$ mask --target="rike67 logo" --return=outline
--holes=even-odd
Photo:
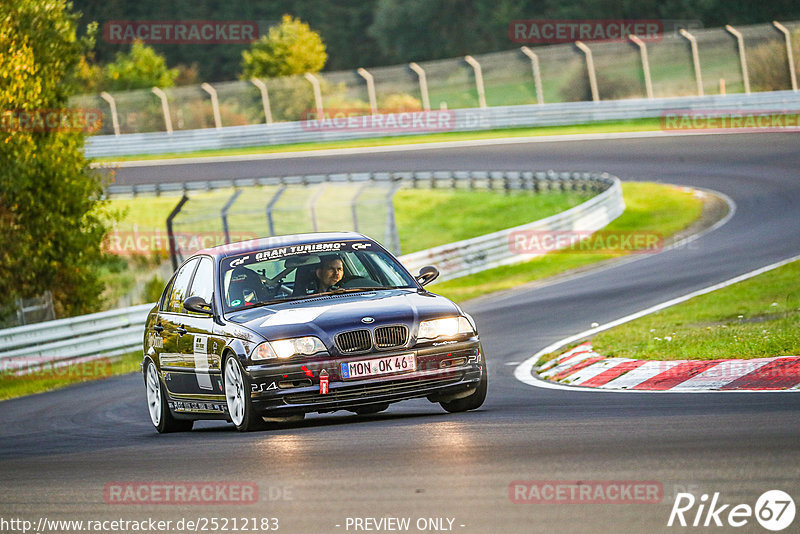
[[[709,494],[702,494],[698,500],[692,493],[677,493],[669,518],[667,526],[679,525],[683,527],[690,526],[694,527],[727,526],[737,528],[749,524],[753,518],[764,528],[771,531],[782,531],[792,524],[796,513],[795,504],[791,496],[780,490],[770,490],[762,494],[757,500],[754,507],[744,503],[735,505],[727,503],[723,504],[719,492],[715,492],[709,502]]]

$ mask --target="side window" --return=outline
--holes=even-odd
[[[159,311],[167,311],[169,304],[169,300],[174,280],[173,277],[167,285],[159,301]]]
[[[186,298],[193,296],[200,296],[206,303],[211,303],[213,294],[213,263],[211,259],[204,257],[201,259],[194,277],[191,288]]]
[[[183,301],[186,297],[188,292],[188,286],[192,275],[198,263],[197,258],[185,264],[180,269],[174,279],[172,286],[172,290],[170,295],[169,302],[166,307],[165,311],[172,313],[186,313],[183,307]]]

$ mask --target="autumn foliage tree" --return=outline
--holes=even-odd
[[[251,46],[250,50],[242,51],[242,79],[248,79],[254,77],[274,78],[284,76],[318,72],[323,68],[327,60],[326,48],[319,34],[315,32],[305,23],[288,15],[283,15],[281,24],[270,29],[267,35],[263,36]]]
[[[102,259],[101,245],[109,221],[101,198],[103,185],[99,174],[92,170],[84,156],[84,126],[78,122],[87,115],[75,110],[66,110],[69,95],[76,90],[76,76],[82,55],[92,44],[92,30],[84,39],[77,36],[77,15],[70,11],[71,5],[63,0],[4,0],[0,5],[0,112],[2,116],[0,131],[0,308],[0,316],[13,314],[15,299],[37,296],[48,290],[52,291],[58,316],[94,311],[102,286],[95,267]],[[67,122],[39,123],[21,121],[20,117],[42,116],[56,112],[55,116],[67,117]]]

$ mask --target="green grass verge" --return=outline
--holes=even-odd
[[[187,152],[106,157],[94,158],[96,162],[112,162],[219,156],[260,154],[330,149],[403,145],[452,141],[557,135],[603,133],[613,133],[635,131],[657,131],[661,129],[660,119],[655,118],[602,122],[579,125],[573,125],[491,130],[474,132],[460,132],[381,137],[354,140],[287,144]]]
[[[746,359],[800,354],[800,331],[797,327],[800,316],[800,292],[797,282],[800,277],[800,260],[720,290],[696,297],[688,301],[598,334],[592,341],[595,351],[607,356],[652,360],[715,359]]]
[[[14,398],[57,389],[76,383],[102,379],[135,371],[139,371],[139,365],[142,360],[142,351],[137,351],[121,356],[108,359],[103,359],[60,367],[45,365],[31,373],[23,375],[15,375],[4,369],[0,376],[0,400]]]
[[[610,223],[604,230],[609,233],[654,232],[666,238],[687,227],[697,220],[702,211],[702,200],[684,188],[651,183],[627,182],[622,184],[626,210],[620,217]],[[431,290],[457,301],[463,301],[498,291],[507,290],[526,283],[535,281],[623,255],[626,252],[615,252],[602,254],[579,252],[572,248],[566,248],[519,264],[501,267],[433,285]]]
[[[402,253],[409,253],[474,237],[538,220],[562,212],[591,198],[590,194],[553,192],[534,194],[523,192],[514,192],[507,194],[496,192],[457,190],[409,190],[398,190],[394,203]]]

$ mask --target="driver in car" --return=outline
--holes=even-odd
[[[344,272],[342,259],[335,255],[323,257],[315,271],[315,277],[308,289],[308,293],[321,293],[337,289],[339,289],[338,283],[342,280]]]

